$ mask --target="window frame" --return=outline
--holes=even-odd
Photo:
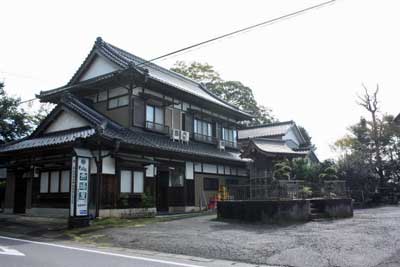
[[[145,190],[145,170],[143,169],[137,169],[121,168],[119,171],[119,194],[122,195],[140,195],[144,194]],[[131,187],[129,192],[122,192],[121,184],[121,180],[122,176],[121,175],[123,171],[127,171],[131,173],[131,178],[130,185]],[[135,173],[142,173],[142,192],[135,192]]]
[[[129,94],[124,94],[126,95],[121,95],[110,98],[108,96],[107,101],[107,110],[112,110],[120,108],[129,106]],[[119,103],[116,104],[118,105],[114,107],[110,107],[110,101],[117,99],[125,98],[126,96],[127,98],[127,104],[121,105],[119,105]]]
[[[71,192],[71,170],[69,169],[48,169],[50,170],[46,170],[40,171],[39,178],[39,185],[40,183],[39,190],[39,194],[67,194]],[[69,175],[68,191],[67,192],[63,191],[61,191],[62,183],[61,185],[62,179],[62,173],[66,171],[68,171]],[[52,182],[51,173],[58,173],[58,184],[57,191],[52,192],[51,190],[51,186]],[[42,192],[41,189],[42,175],[43,173],[47,173],[47,188],[46,192]]]

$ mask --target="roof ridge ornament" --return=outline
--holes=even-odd
[[[103,42],[102,36],[101,38],[100,36],[96,38],[95,45],[98,46],[102,45],[104,41]]]

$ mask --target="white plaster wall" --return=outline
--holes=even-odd
[[[119,68],[118,67],[104,58],[100,56],[97,56],[91,64],[85,73],[81,76],[80,81],[82,81],[98,76],[115,71]]]
[[[115,174],[115,159],[110,156],[103,158],[102,162],[103,166],[102,165],[103,174]],[[92,157],[91,162],[91,174],[96,174],[97,172],[97,167],[95,163],[95,161]],[[109,151],[102,150],[102,155],[105,155],[109,153]],[[92,154],[97,157],[98,153],[98,151],[92,151]]]
[[[53,123],[51,123],[45,131],[45,133],[57,132],[59,131],[68,130],[73,128],[77,128],[87,126],[90,124],[85,120],[76,114],[71,112],[67,112],[63,111],[57,118]]]
[[[283,140],[290,140],[294,142],[297,146],[301,143],[300,142],[298,138],[294,132],[293,128],[290,128],[289,130],[283,138]]]

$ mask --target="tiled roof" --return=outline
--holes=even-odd
[[[220,151],[216,146],[192,141],[188,144],[184,144],[179,142],[174,142],[167,136],[159,134],[148,132],[141,129],[131,129],[121,126],[100,113],[91,108],[70,94],[64,94],[59,105],[65,105],[68,109],[72,110],[81,116],[94,126],[92,129],[83,131],[73,131],[66,133],[61,133],[57,135],[46,137],[45,136],[23,140],[17,143],[0,147],[0,152],[4,152],[36,147],[43,146],[60,144],[74,141],[77,138],[86,138],[93,135],[97,130],[104,138],[120,140],[123,143],[136,146],[146,150],[175,152],[184,155],[227,160],[245,162],[246,160],[241,159],[239,152],[225,151]]]
[[[0,147],[0,152],[7,152],[27,149],[48,147],[73,142],[79,138],[84,139],[94,135],[96,130],[92,129],[76,129],[69,131],[61,132],[54,134],[45,135],[37,138],[27,139],[22,140],[17,142]]]
[[[287,145],[285,141],[281,140],[270,139],[262,138],[254,138],[256,139],[252,139],[252,143],[260,150],[267,153],[275,154],[296,155],[302,156],[306,155],[310,152],[308,151],[296,151],[292,149]]]
[[[399,124],[400,124],[400,113],[395,117],[394,121]]]
[[[285,122],[274,123],[263,125],[246,128],[238,131],[238,135],[239,139],[255,138],[259,137],[263,137],[280,136],[285,135],[292,126],[295,125],[293,121],[289,121]]]
[[[226,108],[238,113],[251,119],[251,115],[250,115],[231,104],[221,99],[208,90],[205,86],[197,82],[182,75],[150,62],[108,43],[99,38],[97,38],[95,45],[88,57],[95,51],[96,51],[125,70],[133,63],[134,67],[142,71],[144,69],[148,70],[148,76],[152,79],[171,86],[185,92]],[[88,65],[84,62],[69,82],[67,86],[47,91],[41,92],[40,96],[44,96],[54,92],[58,92],[77,82],[80,72]]]

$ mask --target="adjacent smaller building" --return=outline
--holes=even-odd
[[[241,156],[244,158],[250,158],[253,160],[250,164],[250,178],[259,178],[270,177],[272,176],[273,164],[275,160],[281,160],[286,158],[290,159],[294,158],[303,157],[308,158],[310,163],[315,163],[320,162],[314,152],[315,148],[306,146],[306,141],[301,132],[294,121],[286,121],[245,128],[238,131],[238,137],[242,148],[242,152]]]

